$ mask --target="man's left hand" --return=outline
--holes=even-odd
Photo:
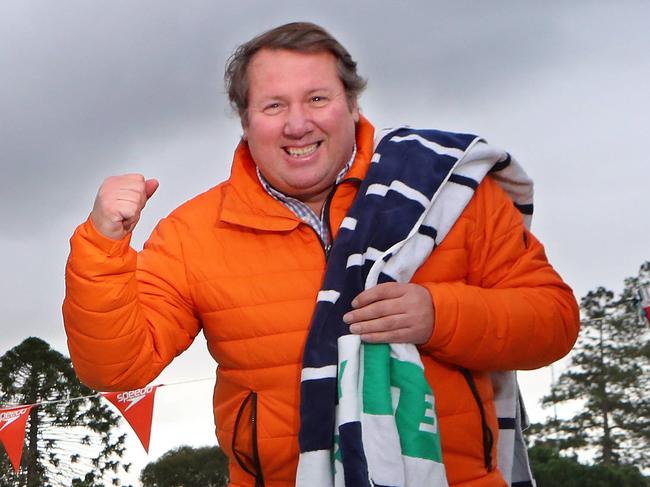
[[[351,333],[360,335],[363,341],[371,343],[404,343],[421,344],[427,342],[432,334],[435,315],[431,296],[427,289],[417,284],[391,282],[377,285],[360,293],[352,302],[353,310],[345,314],[343,318],[344,322],[350,325]]]

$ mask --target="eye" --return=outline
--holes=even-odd
[[[263,111],[266,114],[270,115],[274,115],[278,113],[282,110],[283,106],[278,102],[271,102],[264,106]]]
[[[314,106],[319,107],[324,106],[328,103],[329,99],[325,96],[321,95],[315,95],[310,98],[310,103]]]

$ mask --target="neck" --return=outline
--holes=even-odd
[[[320,197],[316,200],[310,201],[300,200],[304,203],[311,209],[315,212],[315,214],[320,216],[323,207],[327,197],[327,195],[331,189],[331,187],[326,194],[322,197]]]

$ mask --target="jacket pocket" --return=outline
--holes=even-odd
[[[483,403],[480,396],[473,376],[469,370],[461,367],[460,370],[468,385],[479,410],[481,422],[482,435],[484,459],[484,464],[487,471],[490,472],[494,469],[492,454],[492,450],[494,445],[494,435],[488,424]]]
[[[264,487],[264,481],[261,463],[259,456],[257,430],[257,402],[258,398],[256,392],[250,391],[241,404],[236,417],[232,439],[232,443],[231,448],[235,459],[241,468],[255,478],[255,487]]]

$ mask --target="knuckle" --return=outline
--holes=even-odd
[[[390,306],[384,301],[379,301],[377,302],[376,302],[373,308],[377,316],[383,316],[387,315],[390,309]]]
[[[378,285],[377,288],[378,292],[383,296],[390,296],[394,294],[398,291],[400,287],[400,283],[394,282],[388,282]]]
[[[407,343],[410,341],[409,330],[407,329],[401,329],[396,332],[396,341],[402,343]]]
[[[374,332],[379,332],[388,329],[386,322],[383,318],[376,318],[371,321],[366,322],[372,326],[368,328]]]
[[[381,322],[378,320],[372,320],[367,322],[366,322],[364,327],[365,333],[374,333],[381,332],[383,328]]]
[[[361,308],[356,310],[352,313],[350,313],[350,321],[355,323],[363,321],[366,319],[366,310],[365,308]]]
[[[386,318],[386,321],[388,325],[389,325],[391,329],[398,329],[401,324],[402,320],[400,316],[396,315],[391,315]]]
[[[398,341],[396,333],[393,331],[389,332],[386,332],[381,335],[381,342],[386,343],[397,343]]]

